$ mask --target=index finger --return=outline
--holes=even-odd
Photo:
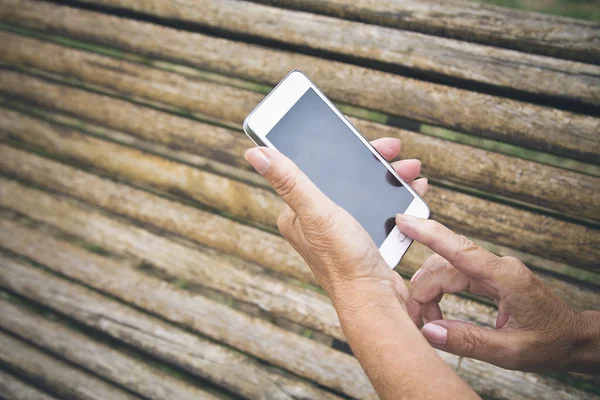
[[[333,204],[329,198],[323,194],[305,174],[287,157],[276,150],[265,147],[256,147],[247,150],[244,156],[247,161],[264,177],[277,193],[289,206],[299,218],[309,212],[313,214],[322,210]]]
[[[396,223],[401,232],[413,239],[425,245],[444,258],[457,269],[470,277],[480,279],[493,279],[494,270],[500,261],[499,257],[477,245],[465,237],[454,232],[438,222],[433,220],[423,219],[399,213],[396,217]]]

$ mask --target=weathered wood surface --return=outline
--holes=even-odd
[[[15,235],[3,235],[1,244],[8,248],[65,275],[172,321],[181,323],[213,338],[231,344],[252,355],[262,348],[276,354],[269,355],[263,354],[259,357],[284,359],[288,360],[284,368],[304,375],[322,384],[329,379],[333,379],[335,386],[330,382],[324,384],[335,389],[344,384],[348,376],[355,375],[361,379],[351,383],[351,387],[343,386],[342,392],[361,399],[372,390],[355,360],[351,357],[310,340],[291,333],[208,300],[142,274],[131,267],[83,250],[65,242],[54,239],[32,229],[19,227],[12,222],[2,221],[3,228],[10,226]],[[500,399],[511,399],[517,397],[525,399],[538,397],[564,399],[585,398],[586,394],[550,379],[524,373],[504,370],[475,360],[463,359],[459,361],[457,357],[439,351],[440,356],[448,363],[480,393]],[[327,364],[328,368],[315,375],[315,370]],[[287,343],[281,343],[282,337],[292,341]]]
[[[314,277],[301,258],[284,239],[277,235],[259,230],[223,217],[156,196],[40,157],[35,155],[0,145],[0,169],[4,172],[21,179],[52,190],[62,192],[87,202],[154,226],[174,234],[180,235],[202,244],[262,265],[272,270],[314,284]],[[598,309],[597,292],[574,284],[570,284],[551,275],[541,274],[541,278],[559,296],[578,309]],[[490,315],[491,311],[455,300],[445,304],[445,310],[456,318],[471,319],[477,315]],[[430,252],[419,244],[415,244],[400,266],[400,271],[410,276],[419,268]],[[475,321],[489,325],[491,321],[475,318]]]
[[[76,130],[49,123],[12,111],[1,109],[0,132],[31,144],[42,147],[47,151],[128,179],[137,184],[146,184],[164,191],[178,194],[227,213],[258,223],[275,227],[278,215],[283,206],[282,200],[272,192],[261,188],[252,186],[153,155],[87,135],[83,135]],[[596,244],[600,233],[597,229],[580,225],[442,188],[431,186],[428,198],[430,206],[437,211],[436,218],[449,226],[460,228],[461,232],[551,258],[562,259],[581,267],[597,269],[600,249]]]
[[[48,307],[79,322],[102,332],[160,359],[180,367],[193,374],[226,388],[230,391],[249,399],[339,399],[339,397],[303,380],[262,364],[244,354],[189,333],[159,319],[140,312],[119,302],[111,300],[88,289],[59,278],[51,274],[0,255],[0,263],[2,267],[0,283],[5,289]]]
[[[356,398],[374,398],[375,393],[355,358],[322,344],[278,327],[269,322],[252,317],[199,295],[190,293],[162,280],[145,275],[135,269],[134,265],[105,258],[64,242],[47,237],[31,229],[12,240],[3,234],[2,245],[71,278],[111,295],[174,323],[184,325],[219,342],[232,346],[244,352],[320,384]],[[49,216],[58,223],[62,216]],[[30,241],[31,236],[37,238],[39,242]],[[15,233],[18,227],[12,224]],[[70,217],[64,214],[62,218]],[[94,239],[86,236],[88,240]]]
[[[423,162],[423,173],[432,179],[443,180],[506,196],[567,214],[600,221],[600,178],[581,174],[504,155],[367,121],[351,118],[352,122],[367,138],[394,137],[401,139],[406,150],[404,157],[415,157]],[[167,145],[173,148],[209,157],[225,163],[246,169],[251,169],[241,156],[250,144],[247,138],[238,131],[198,122],[119,99],[54,83],[17,72],[0,69],[0,90],[6,93],[42,106],[68,113],[147,140]],[[244,97],[255,98],[254,93],[240,89],[235,97],[219,99],[224,108],[236,108],[237,103],[245,107]]]
[[[104,400],[108,399],[123,400],[133,400],[141,398],[109,384],[104,381],[39,350],[32,346],[5,333],[0,330],[0,360],[8,366],[35,381],[40,383],[54,391],[58,394],[66,397],[87,400]],[[23,308],[7,303],[5,299],[0,299],[0,325],[8,331],[16,332],[10,328],[17,328],[11,324],[10,320],[13,316],[18,320],[22,317],[26,318],[29,314]],[[34,320],[42,321],[44,317],[38,317]]]
[[[552,56],[597,64],[600,59],[600,24],[595,21],[585,21],[550,15],[487,5],[470,1],[454,0],[446,0],[442,2],[434,0],[394,0],[390,1],[360,0],[250,0],[255,2],[323,14],[356,21],[460,39],[485,44],[510,48],[527,52]]]
[[[216,400],[218,397],[189,383],[171,376],[132,357],[114,349],[83,334],[76,332],[57,322],[46,319],[21,307],[13,305],[2,299],[0,303],[0,324],[2,328],[74,363],[89,370],[102,377],[146,398],[159,399],[199,399]],[[18,357],[14,353],[6,357],[10,360]],[[133,395],[124,398],[138,398]],[[26,358],[24,353],[21,357]]]
[[[36,388],[26,383],[2,370],[0,370],[0,392],[5,400],[55,400],[56,398],[47,394]]]
[[[369,64],[376,62],[399,69],[411,69],[424,76],[450,83],[457,79],[537,94],[600,105],[600,66],[586,64],[530,54],[412,32],[361,23],[309,13],[289,10],[236,0],[205,0],[201,3],[191,0],[179,0],[176,4],[157,0],[100,0],[93,3],[113,6],[148,14],[166,21],[179,21],[205,27],[268,40],[287,45],[364,61]]]
[[[158,58],[172,59],[201,68],[275,85],[290,69],[299,68],[315,79],[317,84],[333,99],[414,119],[554,153],[576,157],[589,162],[598,163],[596,155],[600,150],[600,121],[596,118],[517,101],[405,78],[397,75],[309,56],[285,52],[163,27],[151,24],[43,3],[36,3],[34,8],[28,1],[17,7],[0,7],[0,20],[51,33],[57,33],[118,47],[137,53],[148,54]],[[13,43],[13,38],[4,34],[2,59],[47,70],[105,86],[126,94],[132,93],[189,110],[220,115],[226,113],[240,123],[256,103],[249,101],[241,113],[234,113],[205,101],[216,91],[204,92],[203,85],[187,77],[88,53],[79,52],[30,40],[27,46],[18,46],[26,42]],[[227,95],[226,91],[220,89],[219,95]],[[154,34],[161,40],[152,40]]]

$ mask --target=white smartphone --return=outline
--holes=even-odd
[[[332,200],[351,214],[367,231],[377,245],[385,261],[391,268],[395,268],[413,241],[399,231],[395,223],[395,214],[403,213],[426,219],[430,214],[429,208],[410,186],[400,178],[393,168],[371,145],[323,93],[301,71],[293,70],[279,83],[245,119],[243,127],[245,132],[256,145],[276,149],[294,161],[303,172]]]

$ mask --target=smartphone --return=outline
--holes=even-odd
[[[392,167],[322,92],[301,71],[293,70],[279,83],[245,119],[243,127],[245,132],[256,145],[276,149],[294,161],[325,195],[347,211],[365,228],[377,245],[385,261],[391,268],[395,268],[413,241],[398,230],[395,222],[395,214],[403,213],[426,219],[430,214],[429,207],[406,182],[401,179]]]

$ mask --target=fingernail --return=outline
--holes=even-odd
[[[418,220],[416,219],[418,218],[405,214],[397,214],[396,217],[396,221],[399,222],[410,222]]]
[[[447,329],[439,325],[432,323],[428,323],[423,326],[421,331],[426,339],[430,344],[439,345],[444,345],[447,343],[448,335]]]
[[[271,161],[265,152],[261,148],[256,147],[250,149],[245,152],[244,157],[246,161],[250,163],[257,172],[262,175],[267,171],[270,165]]]
[[[416,282],[416,281],[419,277],[421,275],[422,271],[420,268],[412,277],[410,281],[410,283],[412,283]]]

